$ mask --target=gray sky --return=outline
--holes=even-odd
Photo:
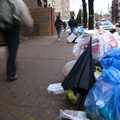
[[[109,4],[109,8],[111,5],[112,0],[103,0],[105,1],[101,0],[95,0],[94,3],[94,11],[100,13],[102,10],[103,13],[107,13],[108,11],[108,2]],[[75,11],[77,14],[79,10],[81,5],[82,5],[82,0],[70,0],[70,9],[71,11]],[[87,2],[88,0],[85,1]]]

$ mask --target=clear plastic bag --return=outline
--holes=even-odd
[[[78,43],[74,45],[73,48],[73,55],[77,58],[84,52],[89,42],[90,36],[92,36],[92,53],[93,59],[97,60],[95,61],[100,61],[104,56],[104,55],[109,49],[116,48],[118,47],[118,43],[116,39],[117,37],[118,39],[118,36],[111,34],[111,33],[104,30],[105,31],[99,31],[99,32],[95,30],[87,30],[89,31],[84,31],[81,36],[77,37],[76,42]]]
[[[103,42],[105,46],[104,50],[105,48],[104,52],[106,52],[110,49],[118,47],[117,41],[116,40],[114,36],[112,36],[114,35],[110,33],[106,33],[104,34],[103,34],[99,36],[100,38]]]
[[[120,34],[119,36],[118,32],[114,32],[113,35],[117,42],[118,46],[119,48],[120,46]]]
[[[100,119],[99,118],[100,116],[97,108],[95,104],[98,99],[99,101],[99,99],[104,101],[104,103],[108,106],[109,110],[109,114],[111,118],[111,120],[119,120],[119,117],[118,117],[120,113],[120,101],[119,96],[120,98],[119,94],[120,88],[119,82],[120,78],[120,70],[119,72],[116,68],[112,67],[108,70],[103,69],[105,70],[103,70],[103,75],[100,77],[99,78],[96,82],[94,86],[89,92],[85,100],[84,104],[84,108],[87,114],[94,120],[104,120],[104,118]]]
[[[63,68],[62,71],[63,78],[65,78],[73,67],[77,60],[74,60],[67,62]]]

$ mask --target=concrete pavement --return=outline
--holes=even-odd
[[[66,39],[68,36],[68,32],[62,32],[62,36],[60,42],[57,41],[57,35],[53,36],[37,37],[27,40],[22,41],[19,48],[17,59],[18,66],[17,73],[19,77],[19,79],[15,81],[11,82],[7,82],[6,79],[5,67],[6,61],[6,51],[5,47],[0,47],[0,120],[58,120],[57,118],[59,115],[59,110],[62,109],[75,109],[76,105],[71,104],[71,103],[66,94],[56,95],[52,95],[48,93],[47,88],[50,84],[62,82],[63,80],[62,76],[61,71],[64,65],[75,58],[72,53],[74,43],[68,43],[67,44]]]

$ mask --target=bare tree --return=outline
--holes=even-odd
[[[83,27],[86,28],[87,22],[87,14],[86,5],[86,1],[84,0],[82,0],[83,10]]]
[[[89,29],[94,29],[94,0],[88,0],[88,4],[89,12]]]

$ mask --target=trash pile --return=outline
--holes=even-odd
[[[86,29],[79,27],[77,27],[74,32],[75,33],[68,33],[69,35],[66,39],[68,43],[70,43],[75,42],[76,38],[80,36]]]
[[[120,89],[120,65],[119,67],[120,61],[120,37],[118,33],[117,32],[113,33],[113,34],[108,31],[104,30],[85,30],[82,34],[75,39],[75,44],[73,47],[73,55],[75,56],[75,60],[69,61],[66,63],[62,70],[63,79],[62,83],[59,83],[59,89],[61,89],[61,93],[66,93],[71,101],[72,104],[76,104],[77,106],[77,110],[72,110],[77,114],[76,112],[85,112],[85,116],[80,115],[82,116],[81,117],[73,118],[74,115],[70,117],[69,118],[70,114],[66,115],[66,113],[71,113],[70,109],[66,111],[60,110],[60,114],[59,118],[64,118],[72,120],[89,120],[86,116],[87,115],[93,120],[119,120],[120,108],[120,101],[119,97],[120,97],[119,93]],[[81,104],[84,110],[85,111],[79,111],[79,110]],[[47,91],[51,91],[50,89]]]
[[[61,120],[63,118],[73,120],[88,120],[90,119],[86,118],[86,113],[83,111],[79,111],[75,110],[77,111],[73,110],[64,110],[60,109],[60,116],[59,114],[58,119]]]
[[[102,73],[100,77],[99,77],[94,85],[90,91],[89,89],[89,92],[86,98],[85,99],[83,106],[87,114],[94,120],[119,120],[120,118],[120,93],[119,95],[120,87],[120,65],[119,67],[120,61],[120,48],[114,48],[109,50],[108,50],[105,57],[100,61],[100,63],[102,67]],[[98,101],[101,101],[98,106],[96,105]]]
[[[82,35],[78,37],[75,41],[77,44],[74,45],[73,50],[73,54],[78,58],[81,54],[84,50],[85,52],[86,46],[87,46],[91,36],[92,38],[92,55],[94,60],[99,61],[103,58],[105,53],[110,49],[113,48],[118,47],[120,41],[120,37],[117,32],[112,34],[108,31],[104,30],[89,30],[85,31]]]

